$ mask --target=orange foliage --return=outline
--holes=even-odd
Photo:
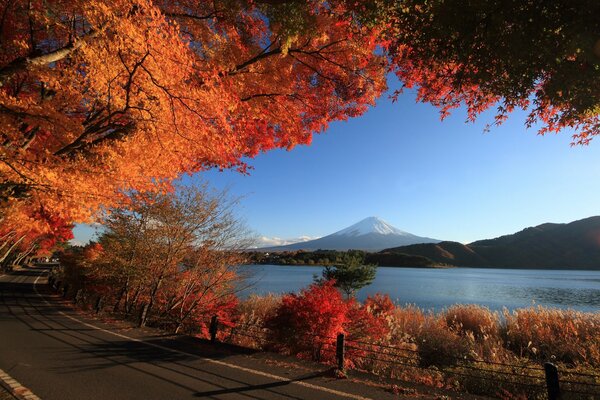
[[[299,6],[311,27],[290,28],[289,21],[280,21],[269,7],[245,0],[223,2],[197,1],[160,2],[149,0],[121,0],[51,1],[9,2],[2,7],[0,62],[0,124],[3,128],[0,164],[0,198],[4,229],[52,234],[51,225],[35,222],[40,204],[48,215],[67,223],[89,221],[101,205],[110,206],[127,201],[123,194],[132,189],[142,192],[164,188],[183,173],[192,173],[213,167],[246,169],[241,158],[254,156],[263,151],[310,143],[312,134],[323,131],[330,122],[360,115],[385,88],[383,58],[375,53],[375,43],[367,31],[353,28],[319,0]]]

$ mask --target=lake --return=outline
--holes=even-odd
[[[600,271],[564,270],[531,270],[472,268],[459,268],[437,269],[379,267],[373,284],[360,290],[357,295],[359,300],[364,300],[368,295],[376,293],[388,293],[397,304],[413,304],[424,309],[440,310],[456,303],[484,305],[494,310],[500,310],[504,307],[512,309],[534,305],[563,308],[570,308],[583,311],[600,311]],[[258,294],[295,292],[312,283],[314,273],[320,276],[323,267],[313,266],[248,265],[243,268],[251,276],[247,281],[253,283],[252,287],[244,290],[240,296],[245,297],[252,293]]]

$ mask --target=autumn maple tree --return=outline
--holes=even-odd
[[[41,241],[67,240],[71,223],[91,220],[100,207],[127,203],[127,193],[164,191],[175,177],[212,168],[245,168],[244,160],[263,151],[310,143],[311,136],[326,129],[330,122],[360,115],[385,89],[386,72],[394,72],[406,88],[416,88],[418,99],[439,107],[443,116],[463,104],[471,120],[489,108],[497,108],[496,123],[501,123],[514,108],[528,110],[527,125],[541,124],[540,133],[571,129],[576,143],[586,143],[600,131],[600,42],[599,3],[592,0],[525,1],[390,0],[210,0],[159,1],[155,0],[5,0],[0,6],[0,219],[1,255],[4,259],[38,251]]]
[[[336,342],[338,334],[344,334],[351,344],[347,352],[354,357],[364,356],[364,347],[370,342],[377,342],[389,333],[387,322],[393,304],[388,296],[378,295],[368,298],[363,306],[354,298],[345,298],[337,287],[335,280],[323,280],[314,283],[297,293],[291,293],[283,296],[280,303],[265,320],[264,325],[266,329],[266,346],[270,349],[320,361],[333,362],[336,358]]]
[[[282,297],[281,304],[267,320],[265,325],[268,329],[269,335],[268,340],[274,350],[286,352],[305,358],[311,358],[317,360],[335,360],[335,352],[334,343],[338,333],[344,333],[349,320],[348,315],[354,300],[346,301],[335,287],[335,281],[323,281],[325,282],[314,283],[297,294],[291,293]]]
[[[0,9],[0,120],[2,140],[0,163],[0,194],[3,230],[13,244],[35,225],[41,234],[52,232],[52,224],[36,217],[42,212],[67,227],[71,222],[89,221],[101,205],[109,207],[127,201],[127,191],[148,192],[162,190],[183,173],[192,173],[211,167],[244,169],[243,158],[277,147],[289,148],[310,142],[312,134],[323,131],[330,122],[361,114],[385,88],[383,57],[375,53],[376,43],[368,30],[358,29],[342,17],[341,11],[318,1],[285,5],[242,0],[168,2],[145,0],[5,1]]]

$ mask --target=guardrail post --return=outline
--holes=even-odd
[[[338,369],[342,371],[346,370],[345,369],[345,336],[342,332],[337,335],[336,348],[336,357],[338,365]]]
[[[544,368],[548,395],[548,400],[559,400],[561,397],[559,382],[558,369],[556,365],[552,363],[548,362],[544,364]]]
[[[218,318],[215,314],[214,316],[212,316],[209,328],[210,338],[211,343],[215,343],[217,338],[218,326]]]
[[[95,311],[97,315],[101,310],[103,306],[103,296],[98,296],[95,306]]]

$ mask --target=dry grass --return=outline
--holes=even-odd
[[[273,314],[281,302],[281,296],[272,294],[262,296],[252,295],[238,304],[238,309],[237,318],[238,324],[245,325],[263,326],[267,317]]]
[[[257,349],[263,349],[265,344],[265,322],[268,316],[273,315],[275,311],[281,302],[281,296],[270,294],[266,296],[252,295],[238,304],[235,329],[229,332],[223,340],[240,346]]]
[[[587,313],[570,310],[550,309],[537,306],[504,313],[503,337],[507,348],[519,356],[542,362],[551,361],[573,365],[586,365],[600,368],[600,313]]]
[[[394,309],[389,317],[389,321],[391,330],[391,342],[406,342],[415,341],[420,334],[423,327],[428,316],[418,307],[410,305],[405,307],[397,307]]]
[[[377,338],[378,345],[367,345],[349,344],[359,348],[347,350],[348,365],[354,368],[400,379],[440,387],[451,388],[506,399],[544,399],[542,363],[548,361],[558,364],[562,375],[572,380],[583,380],[589,383],[600,384],[600,378],[583,378],[577,375],[568,375],[575,372],[600,375],[600,313],[587,313],[538,307],[498,313],[477,305],[455,305],[440,313],[425,312],[414,306],[394,307],[384,312],[374,307],[372,312],[389,327],[389,332],[383,339]],[[261,325],[279,303],[280,298],[273,296],[263,297],[252,297],[240,304],[240,322]],[[259,348],[260,342],[252,342],[251,347]],[[573,398],[565,393],[565,398]]]
[[[457,333],[462,336],[471,336],[479,341],[484,340],[489,337],[493,337],[498,336],[500,323],[499,322],[498,313],[490,311],[488,308],[475,305],[454,305],[447,309],[444,314],[447,327],[452,331]]]

